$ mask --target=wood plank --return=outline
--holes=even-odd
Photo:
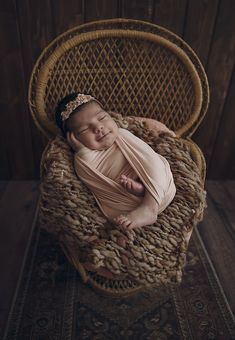
[[[225,203],[223,206],[216,203],[216,198],[214,198],[215,191],[211,192],[210,188],[214,185],[207,181],[206,184],[206,189],[208,190],[207,199],[208,206],[205,212],[203,221],[198,225],[198,229],[202,238],[211,260],[213,264],[223,288],[233,313],[235,313],[235,258],[234,250],[235,244],[234,236],[232,236],[231,232],[233,228],[231,224],[231,215],[226,214]],[[216,195],[218,200],[218,195],[222,195],[220,190],[220,194]],[[230,200],[227,196],[226,201]],[[222,194],[226,197],[226,193]]]
[[[209,169],[210,177],[213,179],[218,179],[235,178],[235,135],[234,131],[235,123],[235,117],[234,113],[235,103],[235,73],[234,71],[226,99],[222,118],[220,122],[214,146]]]
[[[104,19],[120,16],[150,21],[163,26],[183,37],[189,43],[199,56],[206,68],[208,74],[211,91],[211,103],[207,115],[193,138],[201,148],[206,157],[208,168],[207,178],[235,178],[235,142],[231,127],[234,126],[234,116],[232,110],[234,106],[234,74],[232,79],[235,56],[235,29],[232,14],[235,10],[235,2],[231,0],[202,0],[198,1],[188,0],[161,0],[157,1],[151,0],[138,1],[102,0],[71,0],[68,6],[63,0],[21,1],[11,0],[0,4],[0,35],[1,43],[0,58],[2,69],[0,102],[3,109],[2,116],[3,125],[1,136],[1,161],[0,178],[4,179],[17,178],[39,178],[39,167],[41,154],[47,142],[34,124],[29,112],[27,104],[27,92],[29,79],[34,63],[44,47],[61,32],[85,21]],[[12,133],[12,138],[7,137],[10,129]]]
[[[227,191],[229,198],[231,201],[232,203],[233,201],[233,205],[235,208],[235,181],[233,180],[227,180],[223,182],[224,184],[225,190]]]
[[[2,199],[2,195],[3,196],[9,181],[7,180],[0,180],[0,200]]]
[[[10,5],[7,10],[5,4],[0,3],[0,21],[1,43],[1,59],[0,59],[2,71],[0,79],[0,100],[2,112],[1,113],[1,127],[1,138],[4,142],[1,147],[5,155],[3,160],[5,164],[3,163],[4,173],[8,174],[7,178],[11,178],[15,176],[33,178],[34,174],[34,170],[33,153],[31,139],[31,132],[29,126],[29,118],[25,109],[25,101],[24,80],[20,41],[15,9],[13,0],[9,0]]]
[[[164,0],[160,1],[155,1],[154,3],[153,18],[153,22],[158,25],[162,26],[182,37],[184,28],[184,22],[186,14],[187,6],[187,0],[178,0],[177,3],[173,0]]]
[[[37,128],[31,116],[27,102],[27,94],[29,81],[33,67],[39,55],[42,51],[55,37],[56,33],[52,12],[51,2],[46,0],[37,0],[33,2],[26,0],[22,0],[20,3],[15,0],[16,12],[18,23],[18,32],[20,39],[20,47],[22,56],[23,74],[23,82],[22,86],[24,89],[24,96],[19,96],[19,100],[21,100],[21,104],[27,117],[28,125],[27,130],[31,133],[33,137],[29,142],[33,151],[33,156],[32,158],[34,166],[34,171],[33,176],[21,176],[21,179],[39,178],[39,171],[41,155],[46,144],[47,140]],[[28,163],[24,163],[25,168]]]
[[[227,191],[226,186],[224,181],[213,181],[211,180],[206,182],[206,188],[212,198],[214,204],[217,210],[221,217],[224,221],[228,232],[234,240],[235,243],[235,201],[231,198],[231,194]],[[234,196],[235,194],[235,190],[233,194]]]
[[[185,20],[185,24],[184,29],[183,38],[194,50],[198,56],[204,66],[207,64],[208,56],[212,38],[213,32],[217,11],[218,4],[218,0],[197,1],[189,0]]]
[[[84,22],[84,3],[86,3],[82,0],[70,0],[68,6],[68,3],[63,0],[52,0],[51,2],[53,18],[54,28],[53,32],[54,31],[56,35],[56,36],[62,33],[63,33],[69,29],[81,24]]]
[[[8,180],[11,178],[11,174],[9,172],[10,164],[8,155],[7,150],[5,143],[5,141],[3,138],[2,134],[0,134],[0,157],[1,161],[0,172],[0,179],[4,180],[2,179]]]
[[[39,182],[33,181],[16,181],[9,182],[2,198],[0,209],[1,232],[0,243],[0,271],[1,275],[0,286],[0,338],[1,337],[5,324],[10,305],[19,275],[27,243],[31,229],[39,191]],[[235,268],[234,239],[231,238],[231,226],[229,225],[234,219],[234,213],[232,209],[235,201],[235,181],[226,181],[222,183],[215,181],[206,181],[206,188],[208,191],[208,207],[205,211],[204,220],[199,224],[198,228],[225,292],[233,312],[235,312],[235,288],[233,284],[235,280]],[[0,188],[6,186],[4,181],[0,183]]]
[[[36,60],[42,51],[56,36],[56,30],[54,21],[53,10],[52,6],[50,1],[44,0],[37,0],[33,2],[26,0],[22,0],[20,3],[16,1],[16,9],[18,18],[21,43],[25,74],[25,80],[28,80],[32,70],[32,68]],[[26,83],[26,89],[29,83]]]
[[[232,73],[235,59],[235,28],[233,16],[230,14],[235,12],[235,2],[232,0],[224,0],[219,3],[218,11],[212,44],[210,50],[208,64],[206,68],[210,86],[211,96],[211,102],[207,113],[201,125],[193,136],[193,140],[199,145],[205,155],[209,170],[207,174],[207,178],[212,178],[214,169],[217,164],[211,163],[211,158],[216,139],[217,134],[220,128],[220,124],[223,119],[223,110]]]
[[[231,163],[230,163],[226,172],[226,179],[235,179],[235,149],[233,149],[233,151],[231,155],[231,159],[232,159]]]
[[[85,4],[84,11],[84,21],[86,22],[114,18],[118,16],[118,9],[119,7],[118,0],[88,0],[83,3]]]
[[[0,214],[1,227],[0,230],[1,235],[0,240],[0,271],[1,275],[0,286],[0,332],[3,332],[5,326],[11,303],[15,291],[30,235],[32,229],[32,225],[39,195],[39,183],[35,181],[10,181],[1,199]],[[2,338],[1,333],[0,338]]]
[[[137,19],[141,20],[152,21],[154,12],[154,2],[153,0],[149,0],[139,1],[138,0],[126,1],[122,0],[120,5],[121,17],[132,19]]]

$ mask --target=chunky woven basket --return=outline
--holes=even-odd
[[[67,94],[74,92],[90,93],[100,101],[106,109],[118,112],[125,116],[139,116],[156,119],[162,122],[175,132],[178,137],[185,138],[191,149],[191,153],[201,172],[201,177],[204,182],[206,167],[204,158],[200,149],[190,138],[201,122],[207,110],[209,99],[209,91],[207,79],[203,68],[198,58],[191,48],[180,38],[171,32],[159,26],[137,20],[121,19],[110,20],[93,22],[76,27],[59,36],[42,52],[35,65],[30,80],[28,97],[30,110],[37,126],[50,140],[58,133],[54,120],[54,111],[59,100]],[[95,287],[106,292],[107,282],[98,285],[92,277],[91,281]],[[72,261],[63,245],[64,252],[72,263]],[[135,291],[141,287],[134,287],[128,290]],[[80,273],[84,272],[84,268],[79,267]]]

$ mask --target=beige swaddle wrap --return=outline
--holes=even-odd
[[[168,161],[163,157],[155,152],[150,146],[127,130],[119,127],[119,133],[115,141],[111,147],[106,150],[99,151],[97,150],[91,150],[84,146],[79,151],[75,153],[74,161],[74,165],[77,176],[86,184],[93,194],[101,210],[106,217],[111,219],[121,214],[125,214],[135,209],[142,201],[144,197],[138,197],[125,190],[119,181],[122,174],[135,179],[139,178],[146,188],[155,199],[158,204],[160,213],[168,206],[175,196],[176,189]]]

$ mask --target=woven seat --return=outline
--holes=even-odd
[[[178,137],[185,138],[185,143],[190,146],[192,159],[196,162],[201,174],[202,182],[204,182],[206,169],[205,160],[198,146],[189,139],[201,122],[206,112],[209,101],[209,92],[207,80],[204,70],[198,58],[189,46],[180,38],[171,32],[163,28],[146,22],[124,19],[115,19],[84,24],[68,31],[56,38],[42,53],[36,63],[32,73],[29,89],[29,106],[35,122],[40,130],[51,140],[58,132],[53,115],[58,101],[67,94],[74,92],[90,93],[105,105],[105,109],[118,112],[125,116],[139,116],[156,119],[164,123],[175,132]],[[61,246],[69,260],[79,271],[83,279],[102,291],[117,295],[126,295],[141,289],[142,287],[125,280],[121,285],[92,273],[86,272],[82,266],[70,256],[65,243],[61,242]],[[42,167],[44,160],[47,148],[42,157]]]

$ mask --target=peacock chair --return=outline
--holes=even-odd
[[[204,185],[206,166],[204,157],[199,147],[192,141],[191,137],[201,122],[207,110],[209,101],[209,91],[207,79],[202,65],[193,50],[178,36],[162,27],[143,21],[124,19],[113,19],[109,20],[92,22],[78,26],[60,35],[45,48],[39,57],[33,69],[30,81],[28,99],[31,112],[36,125],[50,141],[44,151],[41,160],[41,179],[45,176],[45,163],[52,140],[58,133],[54,118],[55,107],[60,99],[71,92],[76,92],[90,93],[109,109],[122,114],[124,118],[128,116],[135,116],[155,119],[165,124],[176,133],[176,137],[182,138],[189,149],[192,160],[196,163],[200,173],[202,185]],[[141,290],[144,287],[129,280],[112,280],[85,269],[80,262],[70,251],[66,238],[58,237],[61,246],[70,263],[78,270],[83,280],[102,292],[117,296],[124,296]],[[47,230],[53,233],[53,226],[46,226]],[[45,214],[46,206],[42,204],[43,211]]]

